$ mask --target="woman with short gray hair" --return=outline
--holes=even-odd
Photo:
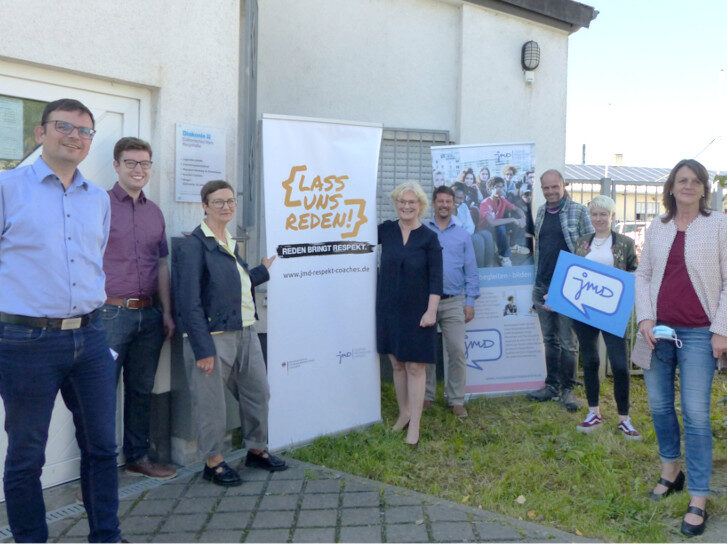
[[[639,440],[641,436],[631,423],[629,415],[629,398],[630,382],[625,339],[578,321],[574,321],[574,329],[578,337],[582,357],[585,387],[589,410],[583,422],[577,426],[578,431],[588,433],[602,427],[603,421],[599,406],[599,373],[600,361],[597,344],[599,334],[603,337],[614,378],[614,397],[616,401],[619,421],[617,429],[626,439]],[[636,271],[637,259],[633,240],[610,229],[615,215],[615,202],[609,197],[600,194],[588,204],[590,219],[596,232],[580,237],[576,245],[575,254],[602,264],[630,272]]]
[[[201,203],[205,217],[174,253],[174,287],[178,331],[186,335],[184,353],[185,368],[192,400],[192,409],[198,450],[205,460],[202,478],[220,486],[239,486],[242,481],[237,471],[225,462],[223,449],[226,430],[225,389],[229,390],[237,402],[243,439],[248,450],[245,464],[265,469],[272,472],[286,470],[285,460],[268,453],[268,404],[270,395],[265,362],[255,326],[257,318],[254,287],[269,280],[269,269],[276,256],[263,257],[260,265],[250,268],[240,255],[238,244],[227,229],[227,224],[235,218],[237,202],[234,187],[224,180],[212,180],[201,188]]]

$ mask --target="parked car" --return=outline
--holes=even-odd
[[[637,220],[634,221],[617,222],[613,228],[615,232],[623,234],[630,237],[634,239],[635,233],[647,226],[647,221],[641,221]]]
[[[644,243],[645,233],[647,225],[646,221],[635,220],[633,221],[617,222],[613,228],[615,232],[622,234],[634,240],[637,256],[640,258],[641,251]]]

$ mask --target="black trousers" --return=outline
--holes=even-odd
[[[607,350],[608,357],[610,361],[614,379],[614,396],[617,406],[620,415],[628,415],[629,404],[630,379],[626,351],[626,340],[622,338],[580,322],[574,320],[574,329],[578,338],[582,357],[586,395],[589,407],[598,406],[599,402],[599,369],[600,363],[597,344],[599,334],[602,334]]]

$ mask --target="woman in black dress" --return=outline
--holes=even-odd
[[[393,430],[407,429],[406,444],[418,446],[420,423],[425,392],[426,373],[425,363],[436,363],[436,321],[437,309],[442,291],[442,251],[436,234],[418,220],[428,208],[428,198],[417,182],[406,182],[398,186],[390,195],[399,216],[399,221],[386,221],[378,226],[378,240],[382,247],[377,289],[377,344],[379,353],[388,355],[391,361],[399,414]]]

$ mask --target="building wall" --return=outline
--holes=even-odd
[[[462,9],[462,83],[460,93],[460,129],[457,143],[535,142],[535,162],[537,185],[541,173],[553,167],[563,172],[565,165],[565,137],[568,34],[564,31],[482,7],[464,5]],[[541,51],[540,66],[536,69],[532,85],[525,83],[520,61],[522,44],[530,40],[538,41]],[[534,192],[534,210],[545,201],[537,187]]]
[[[141,137],[150,140],[154,152],[152,177],[145,193],[161,207],[166,219],[169,238],[195,228],[202,216],[200,205],[174,202],[174,184],[175,122],[182,122],[224,128],[227,134],[227,170],[229,179],[235,179],[237,154],[238,80],[239,52],[240,0],[215,0],[213,10],[207,2],[180,2],[171,0],[108,2],[104,0],[67,0],[63,2],[0,0],[0,11],[3,20],[0,59],[19,65],[36,65],[52,70],[58,82],[74,86],[79,86],[77,75],[104,83],[103,88],[113,92],[108,83],[150,89],[151,101],[142,108]],[[156,391],[169,391],[169,355],[165,348],[157,377]],[[93,180],[103,187],[110,187],[116,179],[114,171],[110,169],[107,180]]]
[[[101,80],[135,85],[152,90],[151,120],[144,138],[150,139],[154,152],[154,169],[147,193],[164,211],[170,237],[193,228],[201,218],[200,205],[174,203],[174,180],[175,122],[182,122],[220,127],[227,131],[227,172],[234,175],[236,168],[240,7],[239,0],[216,0],[214,9],[206,2],[179,2],[171,0],[108,2],[104,0],[69,0],[62,2],[0,0],[3,23],[0,57],[6,60],[35,64],[62,72],[73,72]],[[97,180],[100,185],[107,186],[116,179],[112,170],[108,180]]]
[[[537,174],[547,168],[563,168],[565,147],[567,33],[541,24],[452,0],[258,0],[258,112],[382,123],[385,127],[449,131],[450,137],[457,144],[535,141]],[[142,109],[141,137],[150,140],[154,149],[154,168],[147,194],[163,208],[170,238],[192,229],[202,219],[200,205],[174,202],[175,122],[221,127],[227,132],[227,178],[237,184],[238,121],[240,62],[239,43],[243,0],[186,1],[170,0],[109,2],[105,0],[67,0],[63,2],[0,0],[3,20],[0,59],[18,64],[39,66],[53,71],[61,82],[68,73],[104,83],[104,89],[117,84],[149,90],[151,99]],[[543,55],[532,86],[525,85],[519,64],[520,48],[530,38],[540,42]],[[170,390],[169,353],[165,348],[156,383],[157,393]],[[262,215],[250,234],[248,257],[253,261],[260,259]],[[108,179],[97,182],[108,188],[116,178],[111,170]],[[259,309],[264,316],[264,295]]]
[[[614,223],[621,222],[637,222],[641,221],[650,222],[654,216],[665,212],[662,202],[662,185],[628,184],[615,184],[614,200],[616,204]],[[600,194],[600,184],[583,184],[578,182],[569,184],[568,190],[572,199],[587,205],[595,196]],[[644,210],[649,211],[644,214]]]
[[[447,130],[456,144],[535,141],[536,145],[536,169],[538,174],[548,168],[564,169],[565,141],[566,82],[568,33],[542,24],[454,0],[348,0],[345,4],[335,0],[308,0],[299,3],[286,0],[267,0],[259,3],[258,112],[384,123],[384,127]],[[532,39],[540,43],[542,55],[533,85],[525,84],[519,59],[522,44]],[[536,190],[536,199],[543,198]]]
[[[438,0],[309,0],[294,2],[287,0],[265,0],[259,2],[259,31],[258,112],[383,123],[388,127],[429,128],[455,130],[458,60],[459,8]]]

